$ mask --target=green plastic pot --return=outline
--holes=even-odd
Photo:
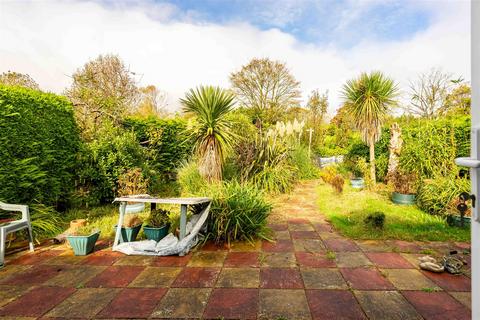
[[[132,227],[122,227],[121,229],[121,233],[120,242],[131,242],[135,241],[141,229],[142,223]],[[117,227],[117,225],[115,225],[115,231]]]
[[[351,179],[350,181],[352,188],[359,189],[365,188],[364,187],[364,179],[362,178],[353,178],[355,179]]]
[[[151,240],[155,240],[157,242],[164,238],[168,233],[169,226],[167,225],[166,225],[159,228],[158,227],[144,226],[143,229],[145,235],[147,239]]]
[[[415,204],[415,195],[413,194],[403,194],[395,192],[393,192],[392,195],[392,199],[393,203],[398,204],[407,205],[411,205]]]
[[[461,227],[462,225],[461,221],[462,217],[459,215],[449,215],[447,218],[447,223],[451,226]],[[471,223],[471,217],[469,217],[465,216],[464,218],[463,216],[463,226],[466,227],[470,227]]]
[[[87,255],[92,252],[93,252],[95,245],[95,244],[99,237],[100,233],[99,231],[87,236],[67,236],[67,240],[68,240],[76,256],[82,256]]]

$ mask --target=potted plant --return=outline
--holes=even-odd
[[[350,181],[350,185],[351,183],[352,188],[359,189],[363,189],[365,186],[365,182],[362,176],[362,171],[358,164],[357,164],[353,167]]]
[[[100,231],[96,228],[90,225],[86,225],[76,229],[73,233],[67,236],[67,239],[74,252],[75,255],[79,256],[83,255],[87,255],[94,250],[95,244],[99,237]]]
[[[144,233],[147,239],[151,240],[155,240],[157,242],[164,238],[168,233],[170,225],[170,220],[169,216],[170,212],[167,210],[159,209],[151,210],[150,215],[147,221],[145,226],[143,227]]]
[[[121,233],[120,242],[131,242],[136,240],[137,236],[141,229],[143,223],[141,219],[135,214],[130,214],[125,216],[124,222],[121,229]],[[117,225],[115,225],[115,230],[117,227]]]
[[[393,181],[394,191],[392,194],[392,201],[396,204],[410,205],[415,204],[415,196],[417,188],[417,179],[416,175],[412,173],[408,173],[397,171],[393,176],[392,183]]]
[[[466,200],[455,197],[447,206],[447,210],[450,214],[447,217],[446,221],[450,226],[463,227],[470,227],[471,223],[471,208],[465,204]]]
[[[148,188],[148,179],[144,178],[141,168],[134,168],[128,170],[118,178],[118,188],[117,193],[121,196],[134,198],[136,196],[145,196],[147,192]],[[145,210],[145,203],[128,202],[125,211],[127,213],[137,213],[141,212]]]

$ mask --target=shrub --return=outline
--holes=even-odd
[[[125,196],[130,195],[143,194],[147,193],[148,189],[148,183],[149,183],[148,179],[144,178],[141,168],[132,168],[134,169],[129,169],[119,177],[118,182],[118,195]]]
[[[270,204],[266,202],[261,192],[256,187],[246,184],[240,184],[237,182],[231,182],[210,186],[209,190],[203,194],[213,198],[208,225],[209,232],[208,237],[214,240],[218,243],[225,242],[229,243],[236,240],[242,240],[253,241],[255,237],[268,239],[266,226],[268,216],[272,208]]]
[[[59,208],[63,208],[73,190],[75,160],[80,144],[78,132],[74,119],[72,104],[64,97],[25,88],[0,85],[0,199],[7,202],[32,204],[34,201]]]
[[[393,184],[395,192],[403,194],[416,194],[417,192],[417,177],[415,174],[409,173],[405,173],[397,170],[393,176]]]
[[[198,164],[194,161],[190,161],[185,163],[179,168],[177,176],[178,182],[182,191],[182,193],[191,195],[192,194],[196,194],[206,188],[208,182],[201,175],[199,171]]]
[[[190,155],[193,145],[192,141],[189,140],[185,132],[187,125],[186,121],[182,118],[166,119],[161,119],[157,117],[149,117],[145,119],[132,117],[124,120],[123,124],[126,129],[131,129],[135,132],[137,140],[146,148],[146,158],[152,168],[158,172],[163,178],[173,179],[178,168]]]
[[[320,176],[323,181],[328,184],[332,184],[331,183],[337,174],[337,167],[334,165],[326,165],[320,172]]]
[[[275,194],[284,193],[291,191],[296,180],[296,171],[294,167],[285,162],[283,162],[276,165],[266,164],[265,165],[262,170],[261,170],[253,176],[252,181],[258,189],[263,190],[269,193]]]
[[[39,243],[39,239],[42,239],[55,236],[62,232],[62,218],[58,212],[52,207],[37,203],[34,203],[29,206],[31,218],[32,228],[33,235],[35,240]]]
[[[374,212],[369,214],[368,214],[366,218],[364,219],[364,223],[368,226],[379,229],[384,229],[385,219],[386,218],[385,213],[381,212]]]
[[[330,184],[331,184],[334,189],[337,193],[341,193],[343,192],[344,182],[345,182],[343,178],[340,174],[336,174],[338,175],[335,175]]]
[[[89,143],[84,146],[84,152],[79,158],[79,165],[76,172],[77,176],[76,187],[77,185],[76,200],[77,203],[89,206],[111,201],[117,193],[119,178],[130,169],[140,168],[144,179],[150,180],[155,176],[155,172],[148,167],[145,151],[138,142],[135,133],[131,132],[126,132],[121,129],[105,125],[100,132],[99,138]]]
[[[146,225],[153,227],[159,228],[170,224],[170,211],[162,209],[156,209],[151,211],[149,216],[147,220],[146,221]]]
[[[297,147],[293,149],[290,153],[290,163],[297,168],[297,174],[300,179],[314,179],[319,177],[319,170],[317,166],[313,162],[308,153],[308,148],[302,145],[298,145]]]
[[[458,178],[450,176],[451,177],[440,177],[433,179],[424,180],[419,189],[417,195],[417,204],[422,210],[431,214],[445,215],[449,214],[448,209],[452,201],[454,201],[459,196],[461,192],[469,192],[470,188],[470,183],[468,179]]]

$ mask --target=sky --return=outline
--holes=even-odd
[[[449,1],[331,0],[164,0],[113,1],[0,0],[0,73],[10,70],[31,75],[44,90],[62,93],[71,83],[71,75],[85,63],[101,54],[118,54],[134,74],[140,86],[154,85],[167,94],[168,108],[173,111],[179,108],[179,100],[187,90],[196,86],[210,84],[229,88],[229,73],[237,71],[253,58],[267,57],[284,62],[301,85],[303,104],[312,90],[328,91],[331,115],[342,103],[340,92],[343,83],[364,71],[381,70],[397,82],[402,92],[402,101],[408,101],[408,84],[420,74],[434,68],[439,68],[457,78],[470,79],[470,1],[454,0]]]

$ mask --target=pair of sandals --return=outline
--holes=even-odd
[[[437,273],[441,273],[446,271],[452,274],[459,274],[462,272],[462,268],[464,264],[464,262],[458,258],[452,255],[447,256],[443,256],[443,264],[438,263],[436,259],[430,256],[426,256],[419,258],[420,263],[419,266],[421,269],[426,270]]]

